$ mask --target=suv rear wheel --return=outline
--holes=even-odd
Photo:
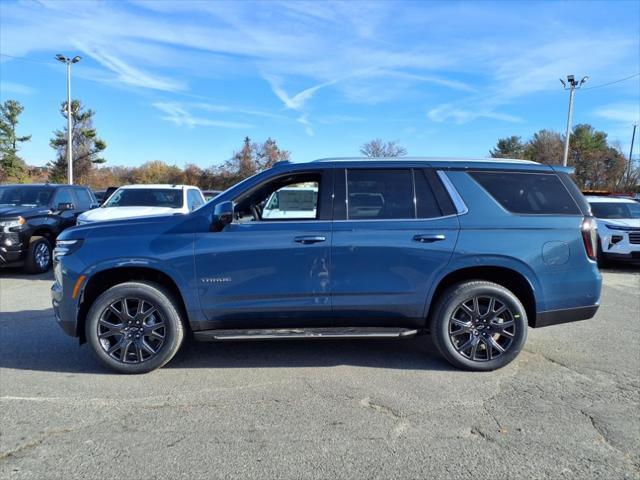
[[[444,292],[437,303],[432,316],[430,325],[432,337],[437,348],[444,357],[455,366],[468,370],[487,371],[502,367],[509,363],[518,355],[526,340],[528,323],[526,312],[521,302],[511,291],[500,285],[485,281],[469,281],[454,285]]]
[[[168,291],[158,284],[143,281],[122,283],[111,288],[98,297],[92,305],[87,316],[85,330],[87,340],[94,353],[102,363],[112,369],[122,373],[145,373],[161,367],[171,360],[179,349],[184,337],[184,328],[176,301]]]
[[[34,236],[29,239],[29,246],[24,266],[27,273],[42,273],[46,272],[50,269],[52,262],[51,246],[49,242],[45,237]]]

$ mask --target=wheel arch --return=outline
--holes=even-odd
[[[52,229],[48,227],[44,226],[36,227],[32,233],[31,232],[30,238],[35,237],[43,237],[47,239],[51,244],[52,249],[55,245],[52,244],[55,239],[55,235]]]
[[[88,278],[83,288],[78,308],[76,327],[76,334],[82,343],[86,342],[85,333],[85,323],[88,312],[95,299],[109,288],[119,284],[131,281],[145,281],[154,283],[162,286],[170,292],[177,303],[177,307],[187,331],[190,330],[185,301],[176,281],[167,273],[154,268],[143,266],[123,266],[108,268],[96,272]]]
[[[450,272],[441,279],[434,290],[428,303],[426,317],[428,326],[430,317],[434,310],[434,305],[442,294],[452,285],[465,281],[481,280],[488,281],[498,284],[508,289],[514,293],[522,303],[526,310],[529,326],[534,326],[536,316],[538,309],[536,303],[535,289],[529,279],[522,273],[512,268],[501,266],[484,266],[467,266]]]

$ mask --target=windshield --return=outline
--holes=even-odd
[[[608,219],[636,219],[640,218],[640,204],[636,203],[613,203],[615,202],[607,203],[595,202],[591,204],[592,214],[597,218]]]
[[[174,189],[130,188],[128,189],[120,189],[111,195],[106,203],[103,204],[102,208],[113,207],[140,206],[179,208],[183,207],[183,194],[182,189]]]
[[[52,189],[44,187],[18,186],[7,186],[3,187],[0,187],[0,206],[16,206],[33,207],[48,206],[52,195]]]

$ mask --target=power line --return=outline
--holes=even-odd
[[[595,89],[608,86],[611,85],[622,82],[635,77],[640,76],[640,72],[635,74],[634,74],[627,77],[623,78],[610,82],[590,87],[586,87],[582,89],[584,90],[588,90]]]

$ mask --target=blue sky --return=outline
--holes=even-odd
[[[137,165],[152,159],[183,165],[189,161],[205,167],[221,163],[240,147],[245,134],[258,141],[271,137],[291,153],[295,162],[322,157],[358,155],[359,145],[374,137],[399,141],[411,155],[485,157],[498,138],[514,134],[527,138],[541,127],[564,131],[568,96],[557,79],[569,73],[590,78],[584,89],[576,93],[575,123],[590,123],[604,131],[628,153],[632,124],[640,120],[640,76],[601,88],[586,89],[640,73],[640,1],[578,2],[314,2],[292,1],[274,2],[141,1],[119,2],[29,2],[1,1],[0,14],[0,99],[16,98],[25,106],[20,133],[34,136],[20,153],[30,164],[43,165],[55,156],[48,144],[52,131],[65,125],[59,110],[66,93],[65,66],[52,59],[56,53],[84,57],[73,69],[72,95],[96,111],[95,124],[109,148],[104,153],[110,165]]]

